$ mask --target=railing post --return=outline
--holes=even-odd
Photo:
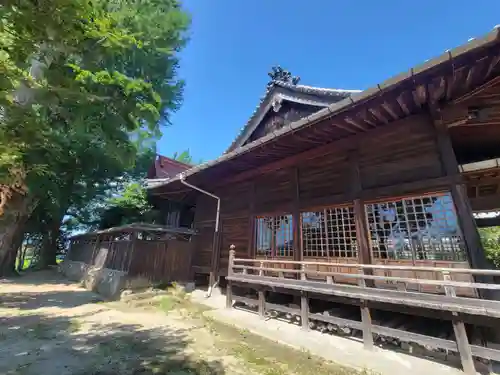
[[[264,276],[264,272],[263,270],[264,266],[264,262],[262,260],[259,265],[259,276]]]
[[[264,318],[265,316],[265,303],[266,305],[265,297],[265,293],[263,289],[261,287],[258,291],[258,313],[261,318]]]
[[[361,317],[363,334],[363,339],[364,349],[368,350],[372,350],[374,345],[373,341],[372,326],[371,316],[367,301],[364,300],[360,300]],[[362,277],[358,280],[358,285],[362,288],[366,288],[366,280]],[[364,275],[364,268],[360,267],[358,272],[362,275]]]
[[[235,245],[231,245],[230,248],[229,254],[228,273],[228,278],[226,279],[227,283],[226,294],[226,308],[231,308],[232,306],[232,282],[229,278],[233,275],[234,271],[233,269],[235,256]]]
[[[468,375],[475,375],[476,373],[474,362],[464,322],[462,320],[457,312],[452,312],[452,322],[455,335],[456,344],[459,352],[464,373]],[[445,286],[445,291],[446,295],[452,297],[456,297],[456,293],[453,286]],[[445,271],[441,273],[443,273],[443,279],[446,281],[451,281],[451,277],[449,272]]]
[[[307,280],[306,273],[306,267],[304,263],[301,263],[301,270],[300,279],[303,280]]]

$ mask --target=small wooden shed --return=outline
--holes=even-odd
[[[156,225],[138,223],[129,225],[76,235],[70,239],[70,247],[65,262],[76,262],[83,263],[88,267],[120,272],[126,274],[128,278],[135,278],[146,279],[151,283],[182,281],[188,281],[192,280],[191,265],[191,258],[192,254],[191,241],[196,232],[187,228],[174,228]]]

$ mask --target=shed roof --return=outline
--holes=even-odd
[[[109,234],[123,232],[143,232],[162,233],[185,234],[194,234],[198,233],[193,229],[180,227],[171,227],[153,224],[145,223],[134,223],[125,225],[122,226],[109,228],[107,229],[77,234],[71,237],[71,239],[76,239],[90,236],[94,236],[104,234]]]
[[[236,148],[214,160],[196,166],[169,179],[158,185],[148,187],[155,190],[169,184],[169,189],[175,190],[181,187],[179,180],[184,178],[195,184],[207,186],[228,176],[300,153],[360,133],[367,131],[422,111],[430,104],[457,101],[499,75],[500,50],[499,41],[499,29],[495,29],[482,38],[471,40],[462,46],[446,51],[439,56],[359,93],[355,93],[305,118],[301,119],[241,147]]]
[[[168,157],[164,156],[158,154],[150,167],[148,171],[147,178],[150,179],[160,179],[171,178],[179,173],[189,169],[193,166]]]

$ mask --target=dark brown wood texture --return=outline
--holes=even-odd
[[[254,249],[249,249],[249,244],[254,244],[255,230],[251,225],[254,216],[268,216],[294,214],[294,222],[298,223],[297,213],[319,211],[329,208],[347,205],[354,206],[357,198],[356,211],[361,210],[366,202],[374,202],[414,195],[450,191],[453,185],[460,181],[460,176],[447,174],[443,166],[438,147],[436,131],[431,118],[428,114],[412,116],[388,126],[385,130],[380,128],[352,138],[349,142],[339,142],[339,147],[331,146],[329,152],[325,149],[317,157],[309,157],[315,153],[306,154],[303,159],[294,159],[292,164],[258,175],[248,175],[247,179],[239,180],[211,191],[221,197],[221,233],[219,267],[220,275],[225,275],[229,245],[235,244],[238,257],[254,255]],[[197,229],[204,228],[206,220],[215,220],[215,199],[200,195],[197,204],[195,223]],[[202,231],[195,245],[194,265],[207,271],[210,267],[209,256],[202,256],[210,250],[208,229],[206,234]],[[369,238],[360,238],[361,251],[354,257],[339,257],[329,254],[329,261],[341,263],[371,263]],[[300,251],[295,253],[295,260],[304,259],[300,228],[296,228],[299,232],[294,238],[294,248]],[[360,225],[367,220],[361,214],[356,223],[356,238],[368,230]],[[438,265],[450,267],[467,267],[467,262],[442,261]],[[391,261],[378,259],[375,263],[385,262],[412,265],[417,263],[404,260]],[[322,257],[307,256],[307,260],[326,260]],[[421,261],[421,265],[433,265],[436,261]],[[350,273],[355,271],[343,268],[344,272]],[[327,268],[317,271],[329,271],[333,269]],[[345,280],[348,284],[353,280]]]
[[[298,103],[294,103],[287,101],[283,101],[280,106],[280,109],[276,112],[272,107],[268,112],[249,138],[249,139],[246,143],[251,142],[273,131],[277,130],[290,123],[296,121],[321,109],[321,107],[305,105]]]
[[[227,270],[229,255],[229,250],[231,245],[235,245],[236,257],[241,258],[247,258],[248,256],[247,250],[249,229],[248,228],[249,223],[247,214],[246,216],[223,219],[222,224],[220,258],[219,263],[221,272],[225,272]]]
[[[67,256],[68,260],[82,262],[87,264],[91,264],[93,260],[93,256],[94,250],[96,246],[96,238],[95,237],[91,238],[79,238],[72,240],[70,244],[70,248],[69,252]]]
[[[312,262],[287,262],[297,264],[300,268],[294,271],[300,276],[293,280],[263,274],[272,265],[281,265],[276,261],[262,261],[256,270],[251,260],[234,258],[234,251],[230,252],[228,274],[227,307],[231,307],[233,300],[255,306],[255,300],[234,296],[231,291],[233,283],[259,290],[259,315],[264,317],[267,311],[271,317],[278,311],[300,316],[300,321],[303,329],[308,330],[310,320],[329,323],[340,326],[361,330],[365,349],[372,350],[374,342],[373,333],[395,338],[405,342],[414,342],[434,348],[449,350],[459,353],[464,371],[467,375],[476,374],[473,361],[473,355],[488,359],[500,359],[500,351],[470,344],[464,322],[467,317],[475,317],[484,318],[485,316],[500,317],[500,302],[481,299],[464,298],[458,295],[457,288],[499,290],[499,285],[453,281],[451,274],[462,273],[469,275],[499,275],[499,270],[482,270],[430,268],[424,270],[441,274],[438,280],[424,278],[388,277],[367,275],[366,269],[386,269],[420,271],[419,267],[357,265],[359,272],[350,276],[357,281],[357,286],[345,285],[329,282],[323,283],[310,279],[310,275],[317,273],[308,269]],[[449,313],[444,320],[451,320],[455,334],[455,341],[409,332],[405,330],[380,326],[372,322],[370,310],[377,303],[397,304],[413,308],[424,309],[434,313],[445,311]],[[353,304],[361,307],[361,321],[334,316],[330,314],[310,314],[308,297],[312,294],[327,296],[338,296],[350,299]],[[287,289],[293,290],[301,296],[301,309],[282,306],[270,303],[265,300],[265,290]],[[442,289],[444,296],[434,296],[427,293],[420,293],[407,290],[407,285],[412,282]],[[385,288],[374,289],[367,286],[367,280],[384,280],[398,285],[397,290]],[[336,277],[337,273],[330,273],[330,277]]]
[[[211,261],[212,257],[214,233],[215,227],[215,221],[208,221],[204,222],[200,222],[196,223],[195,228],[198,232],[198,235],[193,238],[193,258],[192,263],[193,267],[197,272],[206,273],[210,272]]]
[[[191,243],[177,240],[161,241],[143,241],[139,240],[135,245],[135,250],[133,254],[128,275],[132,277],[143,277],[156,282],[189,281],[191,277]]]
[[[411,121],[407,121],[404,126],[376,137],[365,138],[359,145],[359,165],[362,184],[364,189],[393,185],[438,177],[442,175],[440,161],[435,139],[434,130],[429,118],[425,116],[415,116]]]
[[[168,238],[141,236],[136,232],[112,234],[104,234],[77,238],[71,241],[68,260],[82,262],[98,268],[106,268],[125,272],[131,277],[143,277],[155,282],[188,281],[192,275],[192,242],[181,236],[172,235]]]

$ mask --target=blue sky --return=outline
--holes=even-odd
[[[323,0],[184,0],[185,7],[192,15],[191,41],[181,55],[181,77],[187,81],[183,106],[172,118],[173,125],[163,129],[164,135],[158,143],[158,153],[170,156],[176,151],[189,149],[195,159],[209,160],[218,157],[229,145],[249,118],[265,91],[270,68],[277,64],[301,77],[301,83],[332,88],[365,89],[449,49],[464,43],[470,38],[484,35],[500,22],[500,0],[422,0],[415,2],[400,0],[357,0],[345,1]]]

